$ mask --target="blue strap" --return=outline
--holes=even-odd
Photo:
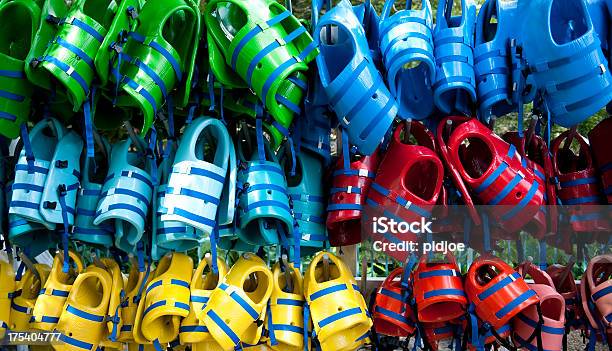
[[[478,300],[483,301],[505,287],[521,277],[519,273],[515,272],[500,281],[494,284],[483,292],[478,295]]]
[[[210,234],[210,238],[209,238],[211,249],[212,263],[212,267],[211,267],[213,275],[214,274],[219,274],[217,259],[217,242],[219,237],[218,228],[218,222],[215,221],[215,225],[212,230]]]
[[[150,272],[150,263],[148,263],[147,266],[144,278],[142,281],[136,296],[134,296],[133,301],[134,303],[138,304],[140,300],[142,297],[143,291],[145,290],[145,286],[147,282]],[[139,265],[140,267],[140,262]]]
[[[360,307],[357,307],[345,310],[336,313],[319,321],[318,324],[319,328],[322,328],[338,320],[354,315],[362,313],[362,311]]]
[[[379,292],[379,294],[386,296],[399,301],[404,301],[403,296],[400,294],[384,288],[380,288],[382,289]]]
[[[237,68],[237,62],[239,55],[242,50],[248,43],[252,39],[258,34],[264,31],[263,25],[257,25],[249,31],[240,41],[236,46],[232,54],[231,61],[231,66],[236,72]],[[285,11],[267,21],[266,20],[267,27],[271,27],[279,23],[287,18],[291,16],[291,12]]]
[[[93,104],[94,97],[96,93],[96,88],[92,86],[92,90],[89,97],[86,100],[83,107],[84,115],[85,128],[86,144],[87,158],[94,158],[95,154],[94,147],[94,141],[93,130],[94,128],[92,118],[92,114],[91,107]]]
[[[257,320],[259,318],[259,314],[248,304],[248,302],[243,299],[240,295],[235,292],[231,292],[229,295],[231,298],[241,306],[243,310],[249,314],[253,320]],[[225,284],[226,283],[221,283],[219,287],[221,289],[225,291],[229,288],[229,285]]]
[[[20,95],[12,93],[8,91],[2,90],[0,90],[0,98],[3,98],[19,102],[23,102],[25,100],[25,96]]]
[[[26,77],[24,71],[18,71],[4,70],[0,70],[0,77],[4,77],[18,79],[25,79]]]
[[[582,185],[592,184],[596,184],[598,181],[598,179],[594,177],[589,177],[587,178],[582,178],[574,180],[564,182],[560,182],[560,186],[564,188]]]
[[[543,325],[541,325],[541,328],[542,332],[550,334],[559,335],[563,335],[565,332],[565,328],[560,328]],[[538,322],[531,319],[526,316],[522,313],[519,313],[517,316],[521,321],[533,328],[537,328],[538,326]]]
[[[23,145],[23,149],[26,155],[27,164],[27,168],[28,174],[32,174],[35,172],[35,168],[34,164],[35,158],[31,144],[30,138],[28,134],[27,126],[26,122],[21,124],[20,129],[21,138]],[[45,174],[48,173],[48,169],[43,169],[45,170]],[[18,166],[15,171],[20,170]]]
[[[21,313],[28,314],[28,308],[24,306],[18,305],[13,301],[11,303],[11,307],[12,309]]]
[[[43,61],[49,62],[57,67],[62,70],[66,74],[75,80],[79,85],[82,89],[85,95],[89,95],[89,85],[85,80],[74,68],[52,56],[47,55],[43,59]]]
[[[223,330],[223,331],[232,341],[236,346],[240,343],[240,339],[228,325],[227,325],[212,309],[207,312],[207,316],[209,316],[214,323]]]
[[[446,269],[444,270],[437,270],[419,273],[419,278],[422,279],[434,277],[441,277],[445,276],[456,277],[460,277],[460,273],[452,269]]]
[[[79,309],[69,304],[66,308],[66,311],[79,317],[85,319],[95,322],[101,323],[105,321],[105,316],[96,315]]]
[[[379,306],[375,306],[374,311],[377,313],[396,320],[401,323],[404,323],[413,326],[415,324],[406,317],[402,315],[387,309],[383,308]]]
[[[4,111],[0,111],[0,119],[8,120],[8,121],[12,122],[16,121],[17,117],[17,116],[8,113]]]
[[[173,57],[171,53],[164,48],[157,42],[153,41],[147,44],[145,44],[146,37],[145,36],[135,32],[129,32],[127,37],[130,37],[136,41],[144,45],[147,45],[161,54],[172,66],[178,81],[180,82],[182,79],[182,74],[179,62]]]
[[[609,286],[605,288],[599,291],[598,291],[592,295],[592,300],[595,301],[607,295],[608,294],[612,294],[612,286]]]
[[[310,300],[313,301],[317,299],[326,295],[340,291],[346,290],[348,289],[346,285],[344,284],[339,284],[329,287],[325,288],[314,293],[310,295]]]
[[[535,291],[531,290],[529,290],[523,293],[514,300],[495,313],[496,317],[500,319],[507,315],[509,313],[514,309],[527,300],[532,297],[536,295]]]
[[[259,161],[262,162],[266,161],[265,150],[263,138],[263,133],[262,118],[259,116],[257,116],[256,121],[256,131],[257,149]]]
[[[58,196],[61,209],[62,220],[63,224],[62,242],[64,253],[64,259],[62,271],[65,273],[69,273],[69,247],[68,243],[70,234],[69,233],[69,228],[70,224],[68,218],[68,211],[66,202],[65,198],[67,195],[67,190],[64,184],[58,186]]]
[[[95,71],[95,67],[94,62],[91,57],[88,56],[87,53],[82,50],[78,47],[66,41],[60,37],[56,37],[55,42],[59,45],[70,51],[87,64],[92,71]]]
[[[424,293],[424,298],[427,299],[432,297],[443,296],[453,295],[466,297],[466,295],[464,291],[460,289],[435,289],[437,290],[428,291]]]
[[[308,344],[309,339],[309,335],[308,326],[310,322],[310,309],[307,303],[304,307],[303,323],[304,327],[303,332],[303,337],[304,351],[309,351],[309,342]]]
[[[539,182],[534,180],[529,190],[523,199],[511,210],[502,216],[502,220],[506,221],[511,219],[519,213],[525,207],[526,207],[531,200],[535,195],[538,190],[539,186]]]
[[[83,30],[89,34],[95,39],[99,42],[102,43],[105,37],[101,34],[99,32],[89,25],[76,18],[73,18],[71,22],[64,22],[73,25]]]
[[[59,340],[63,342],[71,345],[81,349],[93,351],[92,349],[95,345],[82,341],[78,340],[62,333],[59,337]]]
[[[273,323],[271,310],[269,302],[268,304],[267,314],[268,320],[267,326],[269,332],[270,346],[274,346],[278,345],[275,334],[275,327]]]

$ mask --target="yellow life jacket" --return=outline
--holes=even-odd
[[[28,269],[25,272],[18,283],[11,306],[9,330],[13,331],[26,331],[30,329],[29,325],[32,315],[32,311],[35,304],[36,300],[50,273],[50,267],[44,264],[34,264],[34,268],[38,274]]]
[[[139,304],[135,324],[135,341],[144,344],[150,342],[157,341],[162,344],[168,343],[178,338],[181,319],[188,316],[189,312],[190,291],[189,286],[193,271],[193,261],[189,256],[179,253],[165,256],[160,260],[155,271],[154,277],[147,286],[144,295]],[[136,333],[140,334],[149,342],[141,342],[136,339]]]
[[[69,254],[70,259],[74,263],[74,267],[71,266],[68,273],[62,272],[63,264],[62,255],[57,253],[54,258],[52,267],[48,278],[35,303],[32,313],[32,320],[30,323],[30,328],[49,331],[53,330],[58,322],[68,296],[71,290],[74,281],[78,274],[82,272],[84,266],[80,255],[70,249]]]
[[[56,331],[61,333],[59,340],[63,342],[54,345],[56,351],[95,351],[107,332],[106,320],[112,289],[112,276],[108,271],[91,264],[87,269],[76,278],[56,327]]]
[[[179,336],[181,344],[193,344],[204,343],[208,344],[209,350],[218,349],[218,345],[209,333],[207,328],[199,320],[203,310],[206,305],[213,290],[220,285],[228,271],[228,267],[222,259],[217,259],[218,274],[213,274],[212,269],[206,259],[201,260],[192,278],[190,286],[191,295],[190,300],[190,310],[189,314],[181,323],[179,331]],[[206,349],[206,345],[201,345],[199,349]]]
[[[317,254],[311,262],[306,272],[304,280],[304,291],[306,300],[309,307],[314,329],[320,343],[322,351],[335,351],[352,350],[364,343],[372,324],[368,314],[364,298],[361,294],[351,273],[344,263],[336,256],[331,253],[323,251]],[[327,280],[324,271],[323,259],[326,254],[329,259],[329,270]]]
[[[16,288],[15,277],[15,273],[12,264],[6,261],[0,259],[0,339],[4,338],[10,322],[11,306],[11,302]]]
[[[134,334],[134,325],[139,302],[144,293],[146,285],[150,282],[153,277],[150,270],[150,266],[147,266],[142,272],[137,264],[132,264],[126,283],[124,284],[126,293],[126,301],[127,303],[121,306],[121,317],[123,324],[120,329],[118,341],[127,343],[133,347],[137,347],[139,343],[134,343],[135,339]],[[140,340],[143,341],[144,337]]]
[[[155,346],[152,344],[143,344],[131,343],[127,343],[127,350],[130,351],[156,351]]]
[[[107,313],[108,317],[107,326],[107,332],[100,346],[104,346],[106,351],[110,348],[122,348],[122,345],[118,341],[118,335],[123,325],[123,322],[120,311],[122,305],[126,303],[123,277],[120,266],[118,264],[114,259],[108,258],[102,258],[101,261],[111,275],[112,279],[111,294],[109,302],[109,307]]]
[[[278,262],[273,268],[273,288],[266,317],[265,327],[268,331],[269,338],[267,343],[273,350],[282,351],[302,351],[304,347],[304,306],[305,300],[303,294],[303,278],[299,270],[292,266],[290,270],[292,290],[287,292],[287,276],[282,271]]]
[[[262,259],[251,253],[244,253],[229,271],[222,283],[212,293],[208,303],[202,313],[201,319],[221,348],[218,350],[233,350],[241,342],[254,345],[258,343],[261,337],[264,318],[268,301],[272,292],[272,273]]]

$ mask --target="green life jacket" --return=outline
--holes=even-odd
[[[294,16],[275,0],[253,0],[249,1],[227,0],[212,0],[207,5],[205,19],[208,31],[207,38],[209,49],[209,59],[212,71],[220,82],[229,87],[247,87],[253,90],[269,111],[273,118],[266,126],[273,138],[273,148],[279,145],[291,124],[294,115],[301,113],[301,105],[307,86],[305,73],[308,69],[308,64],[317,56],[318,52],[308,31]]]
[[[0,134],[12,139],[19,135],[20,125],[28,120],[31,108],[31,96],[33,92],[32,84],[26,79],[25,70],[25,61],[28,54],[39,22],[40,9],[34,0],[15,0],[4,2],[0,5],[0,52]]]
[[[143,126],[141,130],[142,135],[146,134],[153,122],[156,114],[170,94],[177,88],[175,105],[180,108],[187,105],[191,88],[191,83],[194,71],[196,54],[200,37],[200,13],[195,3],[190,0],[150,0],[145,3],[139,16],[139,23],[133,31],[128,32],[123,46],[117,55],[112,76],[124,94],[117,97],[117,106],[137,107],[142,110],[144,117]]]

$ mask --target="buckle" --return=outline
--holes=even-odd
[[[64,169],[68,167],[68,161],[66,160],[57,160],[55,164],[56,167],[62,169]]]
[[[48,201],[44,201],[43,203],[43,207],[44,209],[48,209],[55,210],[57,207],[57,202]]]

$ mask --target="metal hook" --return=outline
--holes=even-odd
[[[324,254],[322,258],[323,262],[323,277],[324,281],[330,280],[329,279],[329,259],[330,261],[328,254]]]
[[[28,270],[30,270],[41,283],[42,285],[42,281],[40,275],[33,262],[22,252],[21,251],[18,255],[21,261],[24,263]]]
[[[412,118],[408,118],[407,119],[403,121],[404,133],[403,137],[403,141],[405,144],[409,144],[410,143],[411,131]]]

